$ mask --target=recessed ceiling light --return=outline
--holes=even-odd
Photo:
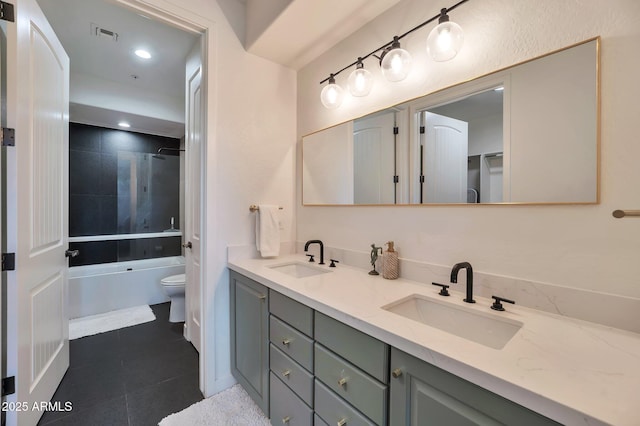
[[[125,128],[129,128],[132,126],[128,123],[123,121],[118,123],[118,126]]]
[[[151,54],[147,51],[142,49],[139,49],[134,52],[138,57],[145,59],[149,59],[151,58]]]

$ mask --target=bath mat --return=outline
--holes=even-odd
[[[72,340],[83,337],[123,328],[156,320],[154,313],[148,305],[138,306],[80,318],[69,320],[69,339]]]
[[[194,404],[180,412],[169,415],[159,422],[159,426],[182,426],[186,425],[193,426],[270,426],[268,419],[238,383],[232,387],[211,397]]]

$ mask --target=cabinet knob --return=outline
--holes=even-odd
[[[392,371],[392,376],[393,378],[397,378],[401,377],[403,373],[401,369],[399,368],[397,368]]]
[[[349,378],[340,378],[342,379],[338,380],[338,385],[342,387],[345,387],[347,383],[348,379]]]
[[[288,424],[290,420],[290,416],[287,416],[283,418],[282,421],[283,424]]]
[[[291,371],[289,370],[284,370],[286,371],[282,372],[282,376],[285,377],[287,377],[287,379],[290,375]]]
[[[347,419],[344,418],[342,419],[337,422],[337,426],[343,426],[347,424]]]
[[[291,343],[291,339],[287,338],[286,338],[282,340],[282,344],[286,346],[287,346]]]

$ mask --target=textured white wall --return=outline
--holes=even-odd
[[[205,395],[209,396],[231,385],[229,350],[229,315],[227,253],[227,245],[255,245],[254,228],[254,215],[249,212],[249,205],[264,202],[283,206],[281,241],[286,242],[294,241],[295,159],[296,76],[294,71],[247,53],[216,2],[208,0],[118,0],[125,4],[153,8],[145,13],[178,16],[183,21],[207,28],[208,60],[206,64],[209,80],[207,110],[207,123],[205,171],[206,176],[204,205],[207,223],[204,232],[206,277],[203,283],[203,319],[205,356],[200,358],[204,374]]]
[[[470,1],[451,13],[451,18],[465,29],[465,46],[456,59],[445,63],[434,63],[426,58],[425,41],[431,26],[408,37],[403,45],[414,57],[414,71],[407,80],[395,84],[383,82],[373,59],[364,64],[374,73],[377,83],[369,97],[360,99],[347,97],[340,109],[328,111],[319,102],[320,81],[333,71],[437,13],[446,4],[413,0],[404,0],[398,6],[361,29],[298,72],[298,146],[303,135],[439,89],[598,35],[602,36],[601,51],[601,204],[585,206],[471,206],[393,207],[298,207],[297,240],[320,238],[329,246],[366,251],[370,244],[395,240],[401,257],[448,266],[466,259],[479,271],[631,297],[640,298],[637,272],[633,267],[640,258],[640,218],[615,219],[610,215],[614,209],[640,209],[640,168],[636,165],[640,154],[636,125],[640,95],[637,70],[640,66],[640,3],[635,0],[562,0],[494,0]]]

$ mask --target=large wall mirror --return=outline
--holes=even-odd
[[[523,203],[542,204],[589,204],[599,202],[599,37],[475,79],[303,137],[303,205],[349,205]]]

